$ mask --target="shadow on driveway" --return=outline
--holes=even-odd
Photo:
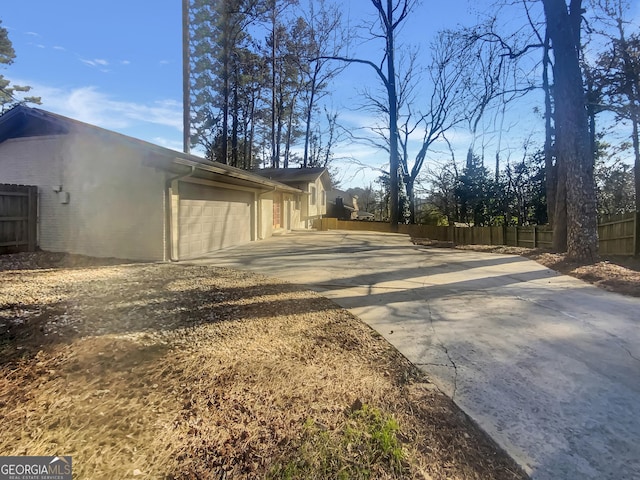
[[[523,257],[414,246],[406,235],[338,231],[334,232],[301,232],[219,252],[193,263],[216,265],[259,272],[315,289],[361,318],[422,369],[522,465],[533,479],[607,479],[640,478],[640,300],[607,292],[553,271]]]

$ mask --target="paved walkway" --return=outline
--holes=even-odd
[[[640,479],[640,299],[611,294],[520,257],[414,246],[405,235],[339,231],[335,232],[298,232],[222,251],[198,262],[259,272],[311,287],[354,313],[376,330],[424,371],[524,467],[534,480],[583,479]]]

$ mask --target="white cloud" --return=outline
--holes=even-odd
[[[90,66],[96,67],[101,66],[105,66],[109,65],[109,61],[102,59],[94,59],[92,60],[80,58],[80,61]]]
[[[171,63],[169,60],[162,60],[158,63],[160,63],[160,65],[167,65]]]
[[[122,60],[120,63],[123,65],[129,65],[132,63],[128,60]]]
[[[53,49],[61,51],[65,51],[66,49],[64,47],[60,46],[56,46],[58,45],[52,47]]]
[[[40,37],[40,34],[37,33],[32,31],[27,31],[29,32],[25,32],[25,35],[33,36],[38,37]]]
[[[180,102],[172,100],[160,100],[149,104],[118,100],[102,92],[95,87],[83,87],[66,90],[35,84],[27,80],[23,83],[33,85],[32,94],[42,97],[42,108],[75,119],[105,128],[122,131],[128,129],[149,129],[154,125],[182,131],[182,108]]]

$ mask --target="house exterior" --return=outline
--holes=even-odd
[[[326,168],[317,167],[313,168],[260,169],[252,172],[270,180],[285,184],[303,193],[300,204],[296,202],[294,197],[283,192],[281,196],[275,194],[273,203],[274,217],[274,226],[290,230],[295,229],[305,229],[312,228],[314,220],[322,218],[327,212],[327,200],[326,193],[331,187],[330,177]],[[280,224],[275,222],[280,217]]]
[[[38,187],[38,246],[43,250],[139,260],[177,260],[197,257],[222,248],[267,238],[274,233],[274,202],[287,202],[292,221],[305,216],[298,208],[308,196],[301,189],[235,168],[165,148],[42,110],[20,105],[0,116],[0,183],[34,185]]]
[[[340,219],[343,220],[352,220],[356,219],[358,210],[357,199],[347,192],[337,189],[333,189],[327,192],[327,202],[328,204],[327,217]]]
[[[335,218],[343,220],[366,220],[370,221],[374,220],[374,215],[370,213],[360,209],[358,202],[358,196],[341,190],[335,189],[327,191],[327,217],[331,218]]]

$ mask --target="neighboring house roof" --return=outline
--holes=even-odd
[[[139,149],[145,154],[156,154],[152,161],[148,164],[171,172],[180,173],[188,172],[187,168],[191,168],[193,177],[214,180],[223,178],[229,183],[248,186],[255,188],[275,189],[294,193],[302,193],[301,190],[275,180],[268,179],[262,176],[217,162],[213,162],[197,156],[176,151],[96,126],[40,109],[29,107],[21,104],[0,115],[0,143],[10,139],[54,135],[85,131],[104,136],[108,140],[121,142],[129,144]]]
[[[323,167],[314,167],[312,168],[273,168],[253,170],[252,173],[280,182],[287,184],[304,183],[309,183],[314,182],[319,178],[320,178],[326,191],[330,188],[330,177],[327,169]]]

